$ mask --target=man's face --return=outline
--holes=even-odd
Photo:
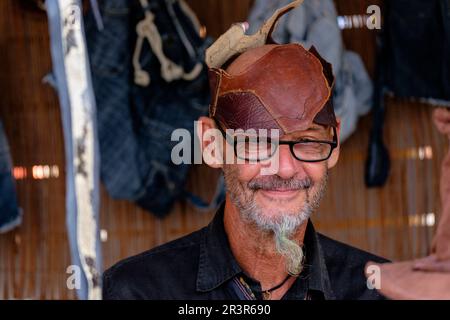
[[[282,224],[287,224],[288,231],[292,232],[307,219],[313,210],[317,208],[326,188],[328,175],[329,160],[313,163],[303,162],[298,160],[292,155],[288,145],[279,145],[278,169],[271,175],[262,175],[261,170],[266,164],[262,163],[230,164],[225,164],[223,168],[228,194],[245,219],[253,223],[262,230],[269,231]],[[280,137],[280,141],[287,140],[292,141],[304,139],[332,141],[332,135],[331,130],[319,125],[312,125],[308,130],[296,132]]]
[[[309,217],[312,212],[317,208],[326,188],[328,175],[328,170],[336,164],[339,156],[339,146],[333,150],[330,157],[326,160],[314,163],[297,160],[291,152],[290,146],[285,144],[279,144],[278,151],[275,155],[277,164],[271,174],[267,174],[267,167],[273,168],[272,164],[273,158],[268,161],[246,163],[238,162],[232,146],[223,148],[226,140],[219,134],[218,139],[222,138],[217,154],[222,160],[232,158],[231,163],[218,161],[207,162],[211,167],[223,169],[228,196],[242,219],[256,226],[262,233],[272,235],[275,243],[275,249],[285,259],[286,271],[293,276],[301,273],[303,266],[303,251],[301,245],[295,238],[294,233]],[[332,129],[313,124],[308,130],[296,132],[280,137],[280,141],[298,141],[302,140],[327,141],[333,141]],[[201,138],[207,130],[216,128],[214,120],[206,117],[199,118],[201,124],[199,134]],[[317,159],[316,154],[312,151],[318,149],[309,147],[296,155],[300,158],[309,157],[311,161],[312,154]],[[205,151],[213,141],[202,139]],[[337,137],[339,134],[339,119],[336,131]],[[215,150],[212,159],[216,158]],[[243,153],[248,155],[253,153]]]

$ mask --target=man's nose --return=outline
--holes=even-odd
[[[297,174],[298,168],[298,162],[293,156],[288,145],[280,145],[279,148],[279,165],[278,172],[276,173],[280,178],[287,179],[291,178]]]

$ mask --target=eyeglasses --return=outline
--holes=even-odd
[[[333,141],[329,141],[302,139],[295,141],[281,141],[278,139],[272,139],[269,137],[263,137],[238,131],[236,135],[232,136],[226,133],[216,120],[217,127],[228,143],[234,147],[234,152],[236,157],[242,160],[253,162],[268,160],[277,152],[279,145],[288,145],[294,158],[300,161],[307,162],[320,162],[329,159],[334,149],[338,147],[336,128],[333,127]]]

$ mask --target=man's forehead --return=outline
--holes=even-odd
[[[273,134],[272,130],[277,130],[280,138],[291,137],[297,137],[302,136],[308,134],[325,134],[330,132],[330,126],[326,126],[314,123],[313,123],[304,130],[299,130],[293,131],[287,134],[282,134],[282,132],[277,129],[258,129],[254,128],[250,129],[242,129],[240,128],[236,129],[232,129],[228,128],[225,130],[230,130],[229,134],[239,134],[260,136],[263,135],[271,135]]]
[[[299,130],[291,132],[288,134],[285,135],[287,136],[299,136],[303,135],[307,133],[327,133],[329,128],[325,126],[317,124],[313,124],[310,126],[305,130]]]
[[[324,140],[328,138],[331,132],[329,127],[320,125],[316,125],[314,124],[309,127],[305,130],[301,130],[293,131],[287,134],[281,134],[278,139],[285,140],[297,140],[303,138],[309,138],[307,137],[314,139]],[[270,135],[270,132],[267,133]]]

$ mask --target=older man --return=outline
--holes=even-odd
[[[383,298],[365,282],[364,267],[368,261],[385,262],[381,258],[328,238],[316,232],[309,218],[318,206],[326,190],[328,171],[337,164],[339,153],[339,122],[335,116],[332,104],[332,88],[334,80],[330,65],[312,48],[308,50],[297,44],[278,45],[271,42],[270,34],[278,18],[294,6],[278,11],[255,36],[244,36],[239,25],[234,26],[207,51],[212,97],[210,116],[200,118],[198,131],[204,150],[211,150],[207,162],[210,166],[223,170],[226,183],[226,200],[208,226],[187,236],[123,261],[108,270],[104,276],[104,299],[239,299],[243,300],[266,299],[377,299]],[[204,138],[212,131],[217,133],[214,139]]]

